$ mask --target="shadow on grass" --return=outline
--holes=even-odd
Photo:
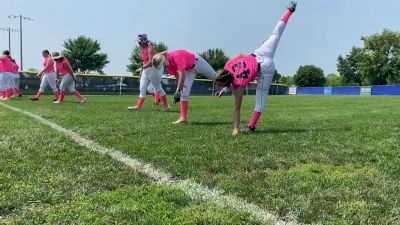
[[[188,125],[199,126],[214,126],[227,125],[231,125],[232,123],[232,122],[210,121],[196,121],[192,122],[189,122]]]
[[[347,132],[353,130],[349,127],[345,127],[343,128],[320,128],[314,129],[294,128],[286,128],[280,129],[274,128],[270,128],[258,130],[254,133],[265,134],[275,134],[294,133],[314,132]]]

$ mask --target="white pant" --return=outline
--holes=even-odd
[[[256,105],[254,111],[259,112],[264,112],[266,103],[268,98],[270,85],[272,81],[275,70],[275,66],[273,60],[276,50],[283,32],[285,30],[286,24],[281,21],[276,25],[274,32],[267,41],[264,42],[261,47],[255,50],[254,53],[256,56],[258,63],[260,63],[260,71],[258,75],[256,94]]]
[[[153,67],[145,68],[142,72],[140,83],[140,93],[139,97],[143,97],[144,98],[146,97],[146,93],[149,88],[150,84],[152,85],[154,89],[150,92],[153,93],[154,91],[157,93],[161,96],[165,96],[166,94],[162,87],[161,82],[161,75],[162,77],[161,71]]]
[[[13,74],[13,88],[18,88],[19,90],[20,86],[20,75],[18,74]]]
[[[55,72],[51,72],[43,75],[42,78],[40,86],[40,92],[44,93],[47,87],[48,87],[49,85],[53,92],[58,92],[56,85],[56,82],[57,76]]]
[[[3,72],[1,73],[0,74],[0,90],[4,91],[4,90],[8,89],[12,89],[14,85],[13,76],[15,75],[9,72]]]
[[[181,101],[188,101],[193,83],[196,77],[196,74],[201,74],[212,80],[214,80],[216,75],[216,71],[210,66],[206,60],[205,60],[200,56],[196,55],[197,60],[196,60],[194,68],[191,70],[186,72],[185,76],[184,87],[182,91],[181,97]]]
[[[72,77],[72,75],[63,75],[60,86],[60,91],[64,91],[68,90],[72,93],[74,93],[76,91],[75,86],[75,82]]]

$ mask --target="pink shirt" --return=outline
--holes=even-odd
[[[50,57],[46,57],[45,59],[44,57],[44,64],[43,62],[45,73],[50,73],[55,72],[54,64],[54,60]]]
[[[224,68],[229,71],[234,77],[233,84],[232,82],[233,87],[244,87],[248,85],[248,84],[256,79],[259,72],[259,66],[257,61],[255,57],[251,55],[247,56],[240,56],[229,61],[227,63]]]
[[[11,60],[10,57],[6,56],[4,56],[1,58],[0,65],[1,63],[0,68],[0,72],[11,72],[11,74],[14,70],[14,64]]]
[[[71,74],[69,70],[66,69],[66,68],[69,63],[70,62],[66,59],[61,60],[63,61],[57,62],[56,61],[56,66],[59,74],[63,75],[67,75]]]
[[[170,64],[166,69],[169,75],[177,75],[178,71],[181,72],[192,69],[196,61],[196,57],[195,54],[188,52],[184,50],[176,50],[178,51],[173,51],[168,53],[167,56],[168,59]]]
[[[19,65],[15,63],[14,62],[13,70],[13,74],[19,75]]]
[[[143,48],[142,49],[142,55],[143,65],[149,63],[151,59],[150,60],[149,54],[149,50],[152,50],[153,48],[153,47],[149,42],[149,45],[147,47]]]

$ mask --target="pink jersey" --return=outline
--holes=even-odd
[[[44,57],[44,62],[43,64],[45,72],[46,73],[50,73],[55,72],[54,64],[54,60],[50,57],[46,57],[45,59]]]
[[[151,50],[153,48],[151,44],[149,42],[149,45],[147,47],[143,48],[142,49],[142,55],[143,65],[149,63],[151,59],[150,60],[149,54],[149,50]]]
[[[248,84],[256,79],[259,72],[259,65],[256,59],[253,55],[248,55],[250,56],[240,56],[229,61],[227,63],[224,68],[229,71],[234,77],[234,79],[232,85],[235,87],[244,87],[248,85]]]
[[[11,72],[11,74],[14,70],[14,63],[12,62],[10,57],[8,56],[3,56],[1,59],[0,64],[1,64],[0,68],[0,72]]]
[[[19,75],[19,65],[15,63],[14,62],[13,71],[12,73],[14,74]]]
[[[177,75],[178,71],[181,72],[193,69],[194,65],[196,61],[196,57],[195,54],[188,52],[184,50],[176,50],[178,51],[173,51],[168,53],[167,56],[168,59],[170,64],[166,69],[169,75]]]
[[[69,70],[66,69],[66,68],[69,63],[70,62],[66,59],[61,60],[63,61],[57,62],[56,61],[56,66],[59,74],[63,75],[67,75],[71,74]]]

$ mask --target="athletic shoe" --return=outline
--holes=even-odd
[[[294,12],[295,12],[297,6],[297,2],[293,1],[291,1],[287,7],[287,9],[293,13]]]
[[[82,98],[80,101],[80,103],[85,103],[86,102],[86,98]]]
[[[53,103],[58,104],[62,102],[58,100]]]
[[[172,107],[168,106],[164,108],[163,109],[164,112],[169,112],[171,108]]]
[[[2,101],[9,101],[11,99],[9,98],[3,98]]]
[[[21,95],[20,93],[18,97],[23,97],[22,93]]]
[[[247,126],[243,129],[243,133],[244,132],[248,134],[251,134],[255,132],[256,128],[253,128],[249,126]]]
[[[127,110],[132,111],[136,111],[142,109],[137,107],[138,106],[131,106],[127,108],[129,109]]]
[[[172,123],[174,124],[187,124],[187,120],[183,120],[182,118],[181,118],[176,121]]]
[[[39,98],[35,97],[30,97],[30,100],[35,101],[39,101]],[[58,99],[54,100],[54,101],[58,101],[56,100]]]

